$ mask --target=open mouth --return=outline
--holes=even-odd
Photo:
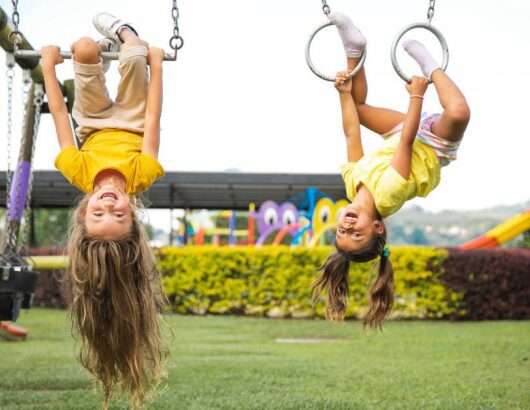
[[[99,198],[101,199],[110,198],[114,200],[117,200],[117,195],[112,192],[106,192]]]
[[[345,218],[346,222],[353,223],[358,217],[356,213],[351,211],[347,211],[346,213],[345,211]]]

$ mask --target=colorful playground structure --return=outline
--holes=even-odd
[[[523,233],[530,229],[530,209],[529,209],[517,215],[498,225],[481,236],[473,240],[460,245],[460,249],[480,249],[497,247]]]
[[[270,200],[263,202],[256,212],[253,202],[249,206],[246,228],[237,228],[237,215],[235,211],[222,211],[215,214],[217,221],[223,218],[228,219],[228,227],[221,228],[217,227],[213,219],[203,214],[192,215],[188,219],[189,224],[185,227],[187,238],[190,238],[195,245],[202,245],[206,243],[206,238],[210,237],[210,243],[217,245],[223,243],[230,245],[253,245],[260,246],[266,244],[276,245],[281,244],[316,246],[317,245],[332,242],[326,236],[326,232],[332,231],[335,227],[337,218],[342,209],[347,206],[348,201],[344,199],[335,202],[316,188],[311,187],[302,193],[280,204]],[[223,236],[228,240],[222,241]]]

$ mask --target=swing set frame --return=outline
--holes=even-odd
[[[0,243],[0,320],[16,321],[22,308],[26,309],[30,308],[38,279],[38,272],[33,268],[38,263],[23,254],[27,236],[28,221],[31,217],[32,163],[41,112],[48,113],[47,106],[44,102],[44,80],[39,60],[41,56],[40,51],[34,50],[30,43],[19,30],[20,14],[18,10],[18,0],[12,0],[13,10],[11,17],[0,7],[0,45],[6,52],[8,95],[7,153],[8,157],[5,228]],[[24,108],[22,136],[18,161],[15,170],[11,173],[10,168],[11,158],[12,118],[12,98],[14,69],[17,64],[23,71],[25,104]],[[171,14],[173,21],[173,33],[169,40],[169,46],[174,51],[164,53],[164,61],[176,61],[178,50],[183,47],[184,41],[180,35],[178,25],[179,11],[176,0],[172,0]],[[61,86],[67,99],[67,106],[70,113],[73,106],[74,95],[73,80],[66,80]],[[117,60],[120,53],[101,53],[103,60]],[[19,237],[24,211],[26,211],[25,229],[20,242]],[[64,59],[72,58],[72,53],[68,51],[60,51]],[[58,264],[64,266],[64,260]]]

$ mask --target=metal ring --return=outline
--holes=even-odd
[[[13,44],[20,45],[22,42],[22,33],[19,32],[19,31],[13,30],[8,36],[8,40]]]
[[[183,46],[184,42],[183,38],[179,35],[175,35],[170,38],[169,43],[170,48],[174,50],[180,50]]]
[[[402,79],[408,83],[411,83],[411,78],[406,75],[401,69],[398,64],[396,54],[397,46],[400,40],[404,34],[413,29],[418,28],[422,28],[428,30],[436,36],[442,47],[443,53],[443,61],[441,66],[442,70],[446,69],[448,64],[449,54],[447,43],[440,31],[433,26],[427,23],[414,23],[407,26],[400,31],[396,36],[391,46],[391,58],[392,64],[396,72]],[[429,83],[433,82],[429,78]]]
[[[320,26],[310,35],[305,51],[305,56],[307,64],[313,73],[320,78],[327,81],[334,82],[336,79],[335,75],[334,77],[328,76],[320,72],[314,65],[311,59],[310,54],[310,48],[313,40],[317,33],[321,30],[329,26],[335,24],[330,21],[325,23]],[[351,78],[360,71],[364,64],[366,57],[366,47],[365,47],[362,54],[359,62],[355,69],[350,72],[345,78]]]

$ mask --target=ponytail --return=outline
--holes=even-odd
[[[393,305],[394,300],[393,291],[394,286],[393,267],[389,257],[388,248],[385,248],[378,264],[378,276],[370,291],[369,300],[369,307],[362,319],[363,327],[369,326],[369,328],[382,330],[382,324],[386,318],[390,315]]]
[[[338,251],[330,255],[320,268],[321,274],[312,286],[312,302],[315,303],[323,289],[327,288],[326,314],[329,320],[333,322],[338,322],[343,320],[345,315],[348,293],[349,295],[348,276],[350,262],[345,255]]]

